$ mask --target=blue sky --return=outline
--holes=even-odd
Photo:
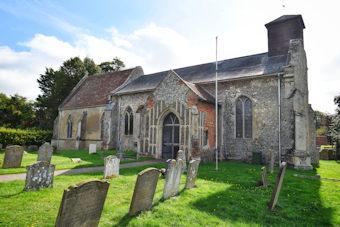
[[[0,6],[0,92],[10,95],[17,93],[33,100],[40,92],[36,80],[46,67],[58,68],[64,60],[76,56],[83,58],[87,56],[93,58],[98,63],[109,60],[116,56],[120,57],[129,68],[140,64],[146,73],[214,61],[215,57],[215,36],[219,37],[218,55],[220,60],[258,53],[267,52],[267,31],[263,25],[284,14],[302,14],[306,27],[304,35],[308,62],[310,101],[314,109],[334,113],[335,106],[332,101],[333,97],[340,93],[340,49],[338,45],[340,38],[339,24],[340,16],[338,12],[340,4],[338,0],[329,0],[325,2],[314,0],[231,0],[227,1],[217,0],[192,0],[152,1],[148,0],[138,1],[116,1],[112,0],[84,1],[73,0],[45,1],[34,0],[30,1],[2,0]]]

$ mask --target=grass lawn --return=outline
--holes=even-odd
[[[323,177],[329,173],[333,178],[340,179],[340,162],[332,161],[320,161],[320,165],[315,171],[300,171],[287,169],[280,196],[278,202],[279,206],[273,211],[267,210],[267,205],[270,199],[278,170],[276,167],[274,175],[268,174],[270,188],[266,189],[255,185],[257,181],[261,180],[261,166],[229,162],[219,162],[219,172],[215,172],[215,163],[201,164],[199,168],[198,178],[196,182],[197,189],[183,190],[186,176],[182,175],[180,195],[164,201],[161,197],[164,185],[164,179],[159,179],[154,199],[152,211],[145,211],[134,217],[129,217],[128,212],[138,171],[139,172],[148,166],[121,169],[119,178],[109,180],[110,185],[100,222],[100,226],[246,226],[266,226],[270,225],[293,226],[340,226],[340,182],[293,177],[293,174],[314,175],[318,172]],[[54,178],[54,188],[32,192],[23,192],[25,181],[13,181],[5,183],[0,183],[0,226],[53,226],[55,222],[64,189],[71,185],[85,179],[94,178],[101,179],[103,173],[90,173],[70,176],[58,176]],[[165,164],[155,164],[154,167],[161,168]]]
[[[88,150],[80,150],[76,151],[72,150],[58,150],[57,154],[53,154],[52,158],[51,163],[56,165],[56,170],[64,169],[81,168],[85,167],[102,166],[104,165],[104,160],[100,158],[100,153],[103,152],[105,153],[105,157],[109,155],[113,155],[118,152],[114,150],[108,151],[99,151],[95,154],[89,154]],[[0,175],[6,174],[21,173],[26,172],[26,165],[32,164],[36,162],[38,156],[37,152],[28,152],[28,155],[23,155],[23,159],[20,168],[16,168],[2,169],[3,160],[1,161],[0,168]],[[140,161],[150,160],[153,158],[141,158],[136,161],[136,152],[132,151],[125,151],[126,157],[133,160],[123,160],[119,163],[126,163]],[[83,162],[81,163],[73,163],[70,158],[81,158]],[[4,160],[4,149],[0,154],[0,159]]]

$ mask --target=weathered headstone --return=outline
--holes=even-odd
[[[30,152],[35,151],[37,151],[39,149],[37,145],[32,145],[28,146],[27,150]]]
[[[189,162],[189,166],[186,181],[185,187],[186,189],[190,189],[194,187],[195,185],[195,181],[197,176],[199,164],[201,162],[198,160],[192,160]]]
[[[12,146],[7,146],[5,150],[5,155],[3,164],[2,168],[17,168],[21,167],[21,165],[24,149],[22,146],[14,145]]]
[[[89,147],[89,154],[95,154],[96,152],[96,144],[90,144]]]
[[[167,171],[169,166],[172,160],[173,159],[169,159],[167,160],[166,160],[165,165],[166,173]]]
[[[109,186],[109,184],[107,181],[103,181],[96,179],[91,179],[82,181],[76,185],[73,185],[64,190],[64,192],[60,206],[57,218],[55,225],[56,227],[63,226],[78,226],[87,227],[98,226],[103,208]]]
[[[138,212],[146,210],[150,210],[152,208],[152,204],[156,188],[159,176],[159,172],[160,171],[155,168],[149,168],[142,171],[138,174],[136,182],[132,199],[130,207],[129,214],[130,215],[132,216],[137,214]]]
[[[182,173],[185,173],[187,170],[186,165],[186,161],[185,152],[183,150],[179,150],[177,154],[177,159],[181,159],[183,160]]]
[[[38,157],[37,161],[45,161],[50,163],[51,161],[52,156],[53,152],[53,150],[52,146],[48,143],[47,142],[43,144],[39,149],[38,153]]]
[[[43,161],[37,161],[37,162],[31,165],[26,166],[27,171],[26,176],[25,186],[24,190],[27,191],[34,190],[38,190],[42,188],[53,188],[53,180],[55,165],[50,164],[49,162]]]
[[[110,155],[104,159],[104,173],[103,178],[112,178],[119,177],[119,167],[120,159],[119,159],[115,156],[114,155]]]
[[[270,174],[273,174],[274,170],[274,165],[275,159],[274,152],[273,148],[270,152],[270,165],[269,170]]]
[[[103,159],[105,158],[105,153],[103,152],[100,153],[100,158]]]
[[[268,186],[267,176],[266,171],[266,167],[262,167],[261,170],[262,174],[262,178],[263,186],[266,187]]]
[[[165,183],[163,193],[163,198],[167,199],[178,194],[179,189],[181,177],[182,172],[183,160],[179,159],[176,160],[171,160],[170,165],[169,163],[168,169],[166,175]]]
[[[119,142],[119,151],[120,152],[116,153],[117,158],[119,158],[121,160],[125,159],[126,156],[124,152],[123,153],[124,140],[121,138]]]
[[[282,162],[277,177],[273,192],[272,193],[271,199],[269,204],[268,207],[271,211],[272,210],[274,209],[278,199],[282,184],[284,178],[285,172],[287,166],[286,162]]]
[[[52,145],[53,154],[57,154],[57,146],[56,145]]]

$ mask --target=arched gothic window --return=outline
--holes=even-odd
[[[67,123],[67,138],[72,138],[73,121],[72,116],[71,118],[71,114],[68,118]]]
[[[244,96],[242,96],[237,100],[236,107],[236,137],[239,138],[252,138],[252,103],[250,99]]]
[[[125,135],[132,135],[133,133],[133,113],[131,108],[129,107],[128,107],[125,112]]]

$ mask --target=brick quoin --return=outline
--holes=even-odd
[[[200,101],[197,95],[189,95],[191,94],[187,95],[188,105],[190,107],[196,105],[197,108],[199,112],[203,112],[207,113],[205,121],[204,128],[205,132],[207,130],[208,132],[209,148],[214,148],[215,146],[216,131],[215,128],[215,105]]]

